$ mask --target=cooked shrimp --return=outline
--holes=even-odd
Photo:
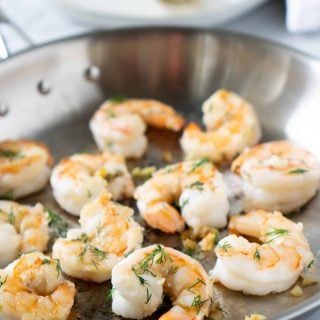
[[[53,161],[49,151],[46,146],[37,142],[22,140],[18,140],[16,141],[6,141],[0,142],[0,193],[1,197],[13,199],[22,197],[38,191],[45,187],[48,181]]]
[[[146,130],[146,125],[152,126],[158,128],[168,129],[179,132],[184,124],[184,119],[174,111],[172,107],[156,100],[136,99],[131,99],[118,102],[108,100],[97,110],[90,122],[90,128],[97,144],[100,149],[121,154],[127,157],[140,158],[144,153],[147,146],[147,140],[144,134]]]
[[[212,161],[217,162],[230,161],[246,147],[251,146],[257,143],[261,136],[261,130],[257,116],[252,105],[234,93],[224,90],[219,90],[203,103],[202,109],[204,113],[203,120],[207,129],[207,132],[202,131],[198,125],[194,123],[190,123],[185,129],[181,141],[181,146],[188,159],[193,159],[205,157],[209,157]]]
[[[218,259],[214,268],[211,272],[211,276],[214,282],[220,282],[227,287],[234,290],[238,290],[248,294],[259,295],[285,291],[295,283],[304,269],[311,266],[314,258],[307,240],[303,233],[303,225],[300,223],[296,223],[286,218],[279,212],[268,212],[260,210],[258,211],[253,211],[245,215],[232,217],[229,224],[230,231],[247,236],[253,237],[259,240],[262,244],[250,242],[245,238],[234,235],[230,235],[220,240],[216,248],[216,252]]]
[[[12,201],[6,201],[0,200],[0,267],[4,267],[17,258],[20,253],[24,253],[32,251],[43,251],[46,249],[49,238],[49,233],[47,216],[42,205],[38,203],[35,207],[22,205]]]
[[[319,186],[320,170],[320,166],[318,160],[312,154],[288,141],[276,141],[259,145],[247,150],[235,160],[232,165],[232,170],[241,176],[244,182],[245,208],[247,211],[255,209],[278,210],[287,213],[299,208],[314,196]]]
[[[195,234],[202,226],[220,228],[225,226],[227,222],[227,214],[229,210],[229,205],[227,197],[227,190],[222,176],[207,158],[195,161],[188,161],[168,166],[155,172],[152,177],[141,186],[137,187],[134,194],[140,214],[152,228],[156,228],[168,233],[182,232],[184,228],[184,222],[195,230]],[[178,199],[182,217],[179,212],[172,204]]]
[[[54,169],[51,178],[51,184],[53,188],[54,197],[61,207],[71,214],[79,216],[81,210],[84,205],[90,202],[100,195],[101,191],[106,190],[110,191],[114,199],[117,200],[127,197],[131,197],[133,192],[134,186],[131,176],[126,166],[124,158],[120,155],[110,154],[106,152],[99,154],[76,154],[68,158],[62,160]]]
[[[173,303],[173,307],[159,318],[159,320],[198,320],[203,319],[208,314],[211,303],[213,289],[208,276],[206,272],[200,264],[192,258],[178,251],[171,248],[157,244],[136,251],[115,266],[112,272],[113,297],[112,308],[113,312],[125,318],[141,319],[151,314],[157,310],[163,299],[163,294],[169,295]]]
[[[103,193],[97,198],[82,209],[80,217],[80,224],[82,226],[78,229],[72,229],[68,231],[67,238],[61,238],[57,240],[53,247],[53,257],[60,259],[62,270],[67,274],[74,277],[96,282],[102,282],[110,279],[112,268],[130,252],[140,247],[143,239],[143,229],[132,217],[134,211],[130,208],[111,201],[111,195],[107,193]]]
[[[64,279],[61,273],[59,261],[50,258],[38,252],[34,252],[23,255],[18,259],[13,262],[4,269],[0,271],[0,278],[2,286],[0,284],[0,316],[5,319],[38,320],[50,319],[59,320],[63,320],[67,319],[74,301],[75,291],[75,287],[73,283]]]

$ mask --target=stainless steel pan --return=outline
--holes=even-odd
[[[287,48],[246,36],[225,32],[185,29],[136,29],[89,35],[55,43],[19,54],[0,64],[0,138],[29,138],[41,140],[50,147],[56,160],[77,151],[95,149],[88,127],[88,121],[92,113],[105,98],[120,94],[129,97],[150,97],[159,99],[173,105],[190,120],[200,120],[201,113],[200,106],[202,101],[218,88],[223,87],[236,91],[255,105],[263,126],[264,140],[288,138],[301,144],[320,156],[320,62]],[[215,289],[215,297],[224,311],[224,319],[243,319],[246,314],[261,313],[272,319],[291,319],[312,310],[320,304],[320,285],[305,287],[303,296],[298,298],[291,297],[288,292],[264,297],[252,297],[233,292],[217,285]],[[78,292],[76,302],[70,319],[120,319],[111,313],[110,303],[105,303],[104,293],[111,284],[94,285],[77,280]],[[175,160],[181,159],[177,133],[149,130],[148,134],[151,141],[148,153],[142,160],[130,163],[161,165],[161,153],[166,148],[173,152]],[[292,219],[302,221],[319,263],[320,235],[320,198],[316,197],[300,213],[292,215]],[[179,248],[180,240],[178,236],[168,236],[147,228],[145,244],[158,241]],[[65,215],[54,202],[48,186],[46,191],[24,200],[27,204],[41,201]],[[212,268],[214,261],[213,254],[199,257],[207,268]],[[157,319],[161,312],[149,319]]]

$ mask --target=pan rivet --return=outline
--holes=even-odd
[[[99,68],[97,66],[93,65],[91,66],[89,66],[85,71],[85,78],[90,81],[95,81],[99,79],[101,73]]]
[[[45,80],[41,80],[40,82],[39,80],[38,87],[37,85],[38,89],[38,90],[41,94],[45,95],[49,93],[50,93],[51,89],[50,83],[49,82]]]
[[[9,111],[9,104],[6,102],[2,101],[1,103],[0,101],[0,116],[5,116]]]

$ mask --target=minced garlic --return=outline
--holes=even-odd
[[[312,276],[308,275],[303,275],[302,278],[303,279],[302,282],[302,286],[307,286],[312,285],[318,283],[318,279]]]
[[[133,170],[131,172],[132,176],[138,178],[147,178],[151,176],[156,170],[156,167],[154,166],[148,166],[143,168],[137,167],[133,168]]]
[[[249,316],[245,316],[245,320],[266,320],[266,317],[264,315],[258,314],[252,314]]]
[[[200,249],[203,251],[209,251],[213,249],[216,238],[216,232],[212,231],[211,230],[199,243]]]
[[[163,160],[167,163],[172,163],[173,159],[173,157],[170,151],[164,151],[162,155]]]
[[[299,285],[295,285],[290,291],[289,293],[293,296],[295,297],[299,297],[303,295],[303,291]]]
[[[187,238],[182,241],[184,242],[182,242],[185,249],[194,251],[195,249],[196,251],[197,243],[195,241],[188,238]]]
[[[102,168],[98,170],[95,172],[96,177],[97,176],[99,176],[104,179],[105,178],[107,177],[107,173],[108,174],[106,169],[104,168]]]

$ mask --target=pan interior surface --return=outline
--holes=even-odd
[[[42,141],[51,149],[56,162],[65,156],[82,151],[97,151],[87,124],[93,112],[104,99],[117,95],[141,98],[155,98],[172,105],[188,119],[201,123],[201,103],[218,88],[225,88],[237,92],[255,106],[263,128],[263,141],[287,138],[310,150],[320,158],[320,63],[295,51],[253,38],[220,31],[177,29],[136,29],[84,36],[38,48],[14,57],[8,61],[0,64],[0,104],[8,106],[10,112],[5,116],[0,116],[0,139],[28,138]],[[292,319],[320,305],[320,284],[305,287],[302,297],[292,297],[288,292],[260,297],[247,296],[227,289],[219,285],[214,286],[214,299],[222,310],[216,319],[241,319],[253,313],[263,314],[269,319]],[[70,319],[122,319],[111,313],[110,301],[106,303],[105,294],[110,286],[110,281],[99,285],[76,280],[78,291],[76,301]],[[161,153],[168,150],[173,154],[175,162],[183,159],[179,144],[179,134],[158,130],[148,130],[149,148],[143,159],[128,162],[130,167],[149,165],[163,166]],[[319,226],[320,197],[316,197],[300,211],[290,216],[293,220],[302,222],[319,266],[320,235]],[[168,235],[150,229],[146,227],[144,245],[157,242],[180,249],[181,241],[178,235]],[[21,201],[32,204],[38,201],[62,214],[72,223],[77,222],[63,212],[54,201],[49,185],[46,190]],[[198,257],[208,271],[216,262],[213,254],[202,254]],[[158,319],[165,307],[148,319]]]

